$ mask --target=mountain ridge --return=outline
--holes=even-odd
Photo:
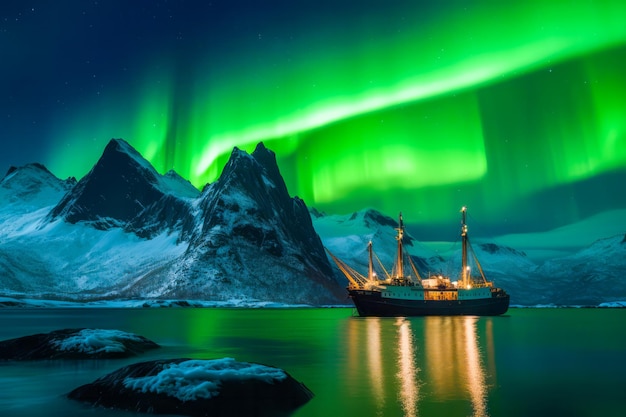
[[[261,143],[249,154],[235,147],[219,178],[199,191],[173,170],[161,176],[128,142],[113,138],[91,171],[79,181],[58,179],[44,165],[35,163],[9,169],[0,182],[0,294],[80,300],[135,298],[168,299],[181,298],[217,301],[252,300],[290,304],[345,304],[345,278],[329,263],[324,246],[355,268],[366,270],[368,241],[372,240],[383,264],[390,266],[395,255],[396,220],[370,207],[345,215],[327,215],[307,206],[301,198],[290,196],[277,164],[275,154]],[[474,242],[475,249],[488,277],[510,293],[514,304],[575,304],[594,305],[626,299],[626,287],[614,281],[626,271],[626,235],[620,234],[594,243],[570,255],[537,262],[512,246],[486,241]],[[442,273],[453,277],[459,268],[458,247],[447,257],[405,231],[405,247],[423,276]]]
[[[274,153],[260,144],[251,155],[235,148],[220,178],[200,192],[175,172],[160,174],[126,142],[120,139],[112,139],[90,172],[67,190],[52,207],[44,207],[24,221],[39,224],[38,230],[18,235],[7,234],[0,245],[0,283],[6,295],[16,293],[89,300],[101,298],[138,297],[156,298],[171,297],[186,297],[222,300],[239,298],[302,304],[334,304],[341,301],[341,290],[332,277],[333,273],[318,236],[313,228],[306,206],[298,197],[290,197],[277,165]],[[46,252],[42,249],[52,242],[56,243]]]

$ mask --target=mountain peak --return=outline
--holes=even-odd
[[[275,162],[275,153],[271,150],[266,147],[265,146],[263,142],[259,142],[256,146],[254,151],[252,152],[252,156],[256,158],[257,160],[265,158],[272,158]]]
[[[275,154],[260,143],[251,155],[235,147],[230,158],[218,180],[205,189],[199,206],[202,212],[202,226],[195,230],[186,254],[194,263],[200,262],[210,268],[210,272],[197,272],[202,276],[211,275],[215,289],[220,287],[225,291],[252,277],[256,280],[260,269],[274,281],[280,283],[282,290],[299,294],[296,302],[302,302],[313,294],[321,299],[308,301],[313,303],[340,299],[342,294],[333,277],[333,273],[320,240],[313,226],[307,207],[301,199],[290,196],[277,164]],[[255,298],[280,297],[280,295],[272,295],[269,287],[249,288]],[[291,280],[292,276],[304,276],[309,280]],[[193,264],[190,260],[180,265]]]
[[[478,247],[485,252],[491,254],[510,254],[523,257],[527,256],[525,252],[516,250],[516,249],[510,247],[489,242],[484,243],[478,243]]]
[[[64,181],[58,178],[53,174],[43,165],[39,163],[30,163],[19,167],[11,166],[4,177],[0,181],[0,199],[11,203],[28,202],[30,207],[41,207],[55,204],[61,196],[75,184],[68,181]]]
[[[119,138],[112,138],[108,143],[105,148],[103,153],[106,153],[108,151],[125,152],[137,156],[141,156],[130,144],[123,139]]]
[[[61,216],[70,223],[84,221],[93,222],[94,226],[104,229],[114,226],[123,226],[132,225],[133,231],[142,229],[141,214],[162,210],[157,202],[167,200],[167,206],[175,206],[183,204],[174,204],[178,197],[192,198],[198,195],[197,190],[177,175],[162,176],[132,146],[122,139],[112,139],[105,148],[101,157],[89,173],[78,182],[75,186],[49,214],[52,219]],[[175,212],[184,212],[183,208],[175,207]]]
[[[229,160],[223,170],[218,182],[225,183],[246,189],[252,194],[264,193],[264,189],[268,187],[277,189],[279,198],[284,200],[289,198],[289,194],[277,164],[275,153],[266,148],[261,141],[256,147],[252,154],[250,154],[236,147],[234,147]]]
[[[43,164],[39,163],[30,163],[23,166],[18,167],[14,166],[10,166],[5,175],[0,182],[2,182],[13,174],[17,172],[25,172],[29,171],[34,172],[41,172],[45,175],[52,176],[56,178]]]
[[[264,169],[266,172],[268,177],[275,185],[279,186],[284,185],[284,181],[280,173],[276,159],[276,156],[274,152],[264,146],[263,142],[259,142],[251,155]],[[286,186],[284,191],[287,192]]]
[[[371,228],[375,227],[384,226],[388,226],[394,228],[394,229],[398,227],[398,222],[389,216],[386,215],[375,209],[371,208],[367,208],[362,210],[358,211],[352,213],[348,220],[351,221],[362,222],[366,226]]]
[[[133,147],[129,143],[122,139],[118,139],[112,138],[105,148],[101,157],[97,164],[102,162],[106,162],[108,158],[112,158],[117,161],[121,158],[125,157],[130,159],[135,162],[143,168],[151,173],[156,177],[158,175],[156,171],[150,163]]]
[[[0,274],[0,283],[20,291],[29,291],[41,283],[42,292],[82,297],[86,290],[92,297],[111,296],[187,297],[220,300],[245,298],[292,303],[327,304],[345,300],[345,293],[338,284],[304,202],[300,198],[290,196],[278,168],[274,153],[260,143],[251,155],[235,147],[221,176],[200,194],[189,182],[172,170],[162,176],[130,145],[122,139],[113,139],[106,145],[100,158],[87,175],[72,187],[70,182],[57,179],[41,166],[31,165],[27,176],[15,167],[0,185],[0,214],[9,213],[19,220],[24,213],[39,213],[37,217],[29,214],[27,219],[37,218],[38,233],[15,254],[11,254],[9,266],[15,265],[17,273]],[[16,226],[8,219],[9,230],[23,232],[25,222]],[[28,272],[21,266],[35,262],[36,267]],[[49,247],[49,241],[64,242]],[[39,261],[37,255],[40,251],[46,255]],[[0,259],[0,270],[7,264]],[[40,186],[33,182],[41,177]],[[72,234],[65,223],[71,223]],[[0,256],[7,245],[0,247]],[[28,199],[20,197],[23,190]],[[92,228],[102,231],[94,234]],[[93,267],[102,264],[108,268]]]

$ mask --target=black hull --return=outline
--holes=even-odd
[[[444,316],[463,315],[492,316],[501,315],[507,312],[510,298],[508,294],[500,294],[491,298],[468,300],[411,300],[382,298],[380,292],[363,290],[349,290],[349,295],[352,299],[360,316],[393,317],[428,316]]]

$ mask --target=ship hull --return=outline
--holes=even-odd
[[[393,317],[426,316],[442,316],[465,315],[490,316],[502,315],[507,312],[509,305],[509,294],[500,295],[489,298],[465,300],[414,300],[387,298],[382,298],[380,292],[363,290],[349,290],[349,296],[353,301],[360,316]]]

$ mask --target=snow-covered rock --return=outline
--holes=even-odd
[[[42,334],[30,335],[4,341],[0,341],[0,359],[7,360],[73,359],[82,359],[123,358],[133,356],[159,347],[159,345],[141,336],[117,330],[105,329],[64,329]]]
[[[95,381],[77,388],[68,394],[69,398],[105,407],[161,414],[170,414],[196,416],[264,416],[287,415],[310,400],[314,395],[308,388],[281,369],[253,363],[238,362],[231,358],[208,360],[176,359],[151,361],[135,364],[122,368]]]

